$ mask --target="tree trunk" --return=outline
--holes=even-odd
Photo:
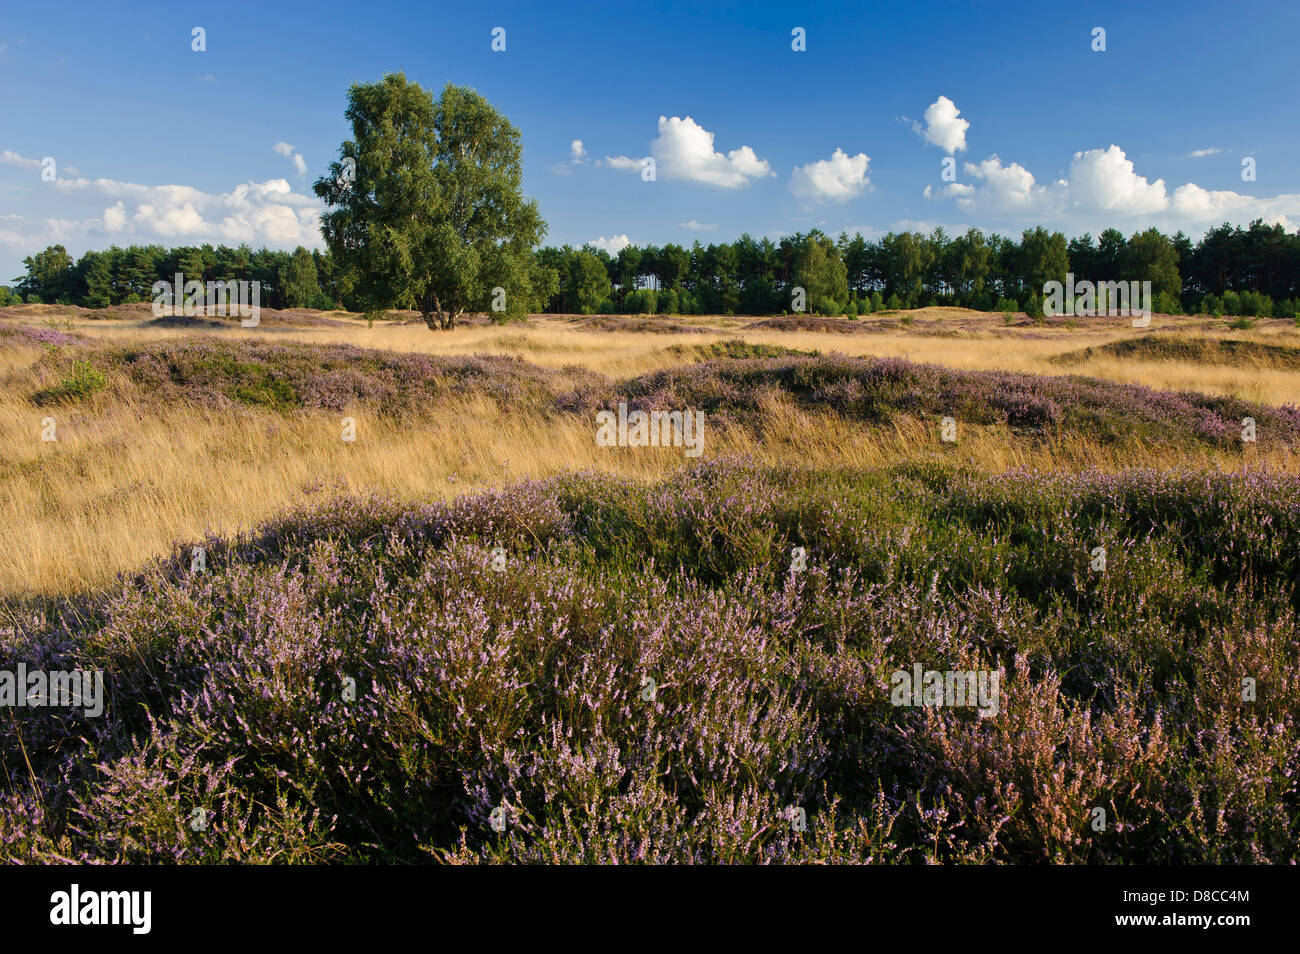
[[[435,296],[431,307],[428,303],[421,305],[421,315],[430,330],[454,330],[457,318],[463,313],[463,309],[452,310],[443,308],[440,301]]]

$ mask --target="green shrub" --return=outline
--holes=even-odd
[[[1241,306],[1241,314],[1256,317],[1271,317],[1273,312],[1273,301],[1268,295],[1254,291],[1247,291],[1240,294]]]
[[[628,294],[625,301],[625,307],[627,312],[635,314],[657,314],[657,292],[647,289],[639,289]]]
[[[1183,314],[1182,306],[1180,301],[1177,297],[1170,293],[1161,291],[1154,296],[1153,305],[1153,311],[1163,314]]]
[[[41,404],[53,403],[64,400],[78,400],[83,399],[100,390],[106,385],[106,379],[103,373],[94,367],[89,361],[75,360],[70,374],[52,387],[38,393],[35,397],[36,403]]]
[[[1037,292],[1031,294],[1024,307],[1025,312],[1039,324],[1044,324],[1046,320],[1043,301]]]

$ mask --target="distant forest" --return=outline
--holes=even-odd
[[[805,288],[808,311],[829,315],[853,315],[930,305],[958,305],[983,310],[1041,313],[1043,284],[1072,272],[1077,281],[1151,281],[1155,311],[1295,318],[1300,297],[1300,237],[1258,220],[1245,229],[1224,223],[1193,244],[1181,231],[1170,238],[1153,227],[1127,238],[1115,228],[1070,239],[1040,227],[1024,231],[1019,240],[972,229],[963,234],[896,232],[872,242],[859,234],[832,239],[818,229],[773,240],[745,235],[730,243],[625,247],[615,256],[595,247],[543,247],[534,252],[536,264],[553,275],[544,311],[567,313],[722,314],[770,315],[791,311],[793,288]],[[328,252],[253,250],[246,246],[133,246],[88,252],[75,261],[60,244],[25,259],[26,272],[14,287],[0,286],[0,304],[57,303],[97,308],[150,300],[154,281],[173,281],[176,272],[201,281],[259,280],[262,307],[360,310]],[[481,311],[489,312],[490,290],[484,289]]]

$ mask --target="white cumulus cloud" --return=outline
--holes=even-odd
[[[1060,183],[1052,190],[1038,184],[1029,170],[1015,162],[1005,166],[996,154],[977,164],[968,162],[964,164],[965,173],[980,181],[978,188],[970,184],[952,183],[939,192],[954,197],[959,207],[966,211],[977,211],[1043,213],[1060,204]]]
[[[0,235],[0,245],[32,250],[56,242],[84,247],[102,247],[104,237],[116,242],[171,245],[204,243],[236,245],[243,242],[275,248],[320,247],[319,216],[323,207],[315,197],[295,192],[284,178],[243,183],[224,193],[210,193],[183,185],[151,185],[81,177],[60,179],[49,184],[50,192],[44,203],[58,211],[57,217],[29,218],[11,215]]]
[[[651,144],[651,152],[657,162],[657,172],[665,176],[685,179],[726,188],[738,188],[748,185],[751,180],[775,175],[767,161],[759,158],[750,146],[741,146],[724,155],[714,149],[714,134],[701,126],[690,117],[668,117],[661,115],[658,122],[659,136]]]
[[[1106,150],[1094,149],[1075,153],[1071,164],[1069,178],[1069,191],[1071,204],[1091,209],[1122,212],[1137,215],[1161,211],[1169,205],[1163,178],[1152,182],[1135,173],[1133,163],[1118,146],[1113,144]]]
[[[960,118],[960,111],[953,101],[945,96],[941,95],[925,110],[924,117],[926,125],[922,128],[919,123],[913,123],[914,130],[923,136],[926,142],[939,147],[950,154],[967,149],[966,132],[970,125],[968,120]]]
[[[624,248],[632,244],[627,234],[623,234],[613,236],[609,238],[602,237],[588,242],[585,244],[602,249],[612,255],[616,255]]]
[[[1039,184],[1029,170],[1017,163],[1005,164],[995,155],[979,163],[965,162],[964,173],[973,181],[949,184],[941,188],[925,187],[926,198],[953,200],[963,212],[999,215],[1024,225],[1049,224],[1064,231],[1079,232],[1113,226],[1145,227],[1153,224],[1167,231],[1180,229],[1195,235],[1226,220],[1243,224],[1257,218],[1293,230],[1293,222],[1300,218],[1300,195],[1290,193],[1258,198],[1228,190],[1209,190],[1190,182],[1169,191],[1163,178],[1152,180],[1136,172],[1135,165],[1118,145],[1075,152],[1066,177],[1048,185]]]
[[[841,149],[837,148],[830,158],[795,167],[792,174],[791,187],[795,195],[817,202],[845,202],[862,193],[870,184],[868,173],[870,158],[863,152],[851,157]]]

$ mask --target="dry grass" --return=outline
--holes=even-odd
[[[580,366],[614,377],[630,376],[681,364],[683,351],[729,339],[856,356],[895,356],[969,370],[990,369],[1049,374],[1075,373],[1163,389],[1194,391],[1273,404],[1300,403],[1300,370],[1248,369],[1233,366],[1125,359],[1100,354],[1064,369],[1054,359],[1070,352],[1106,345],[1126,337],[1167,332],[1300,346],[1300,330],[1289,320],[1262,321],[1251,331],[1233,331],[1222,321],[1202,317],[1154,316],[1150,328],[1133,329],[1125,318],[1080,318],[1070,327],[1058,319],[1042,327],[1020,317],[1016,325],[1006,326],[1001,315],[956,308],[928,308],[846,321],[856,333],[787,332],[750,328],[759,320],[745,317],[673,316],[669,321],[704,331],[678,334],[590,330],[573,316],[535,316],[527,325],[462,327],[448,333],[431,333],[422,323],[378,322],[371,328],[358,319],[330,313],[351,326],[230,328],[212,334],[323,344],[347,343],[396,351],[446,355],[493,353],[517,356],[546,367]],[[91,320],[87,311],[52,306],[25,306],[4,311],[38,326],[42,321],[123,345],[187,336],[186,329],[153,327],[145,320]],[[911,325],[902,326],[900,317],[911,317]]]
[[[340,415],[315,412],[285,416],[252,409],[223,414],[202,406],[144,407],[102,397],[50,412],[28,402],[32,377],[24,370],[42,354],[36,347],[0,348],[0,369],[10,384],[0,392],[0,543],[0,597],[66,593],[102,585],[169,549],[173,542],[242,530],[287,508],[342,491],[375,491],[407,498],[447,497],[514,479],[590,467],[649,480],[684,464],[682,450],[599,448],[587,419],[524,408],[503,409],[483,398],[446,403],[414,422],[372,419],[357,410],[357,441],[341,440]],[[1205,321],[1165,319],[1138,333],[1116,325],[1074,328],[1004,327],[1001,318],[953,309],[925,309],[905,328],[889,316],[861,321],[856,333],[746,331],[753,318],[679,318],[706,333],[665,334],[593,331],[558,317],[537,317],[529,325],[468,327],[440,335],[414,324],[229,329],[212,334],[323,344],[340,343],[443,355],[503,352],[549,367],[582,366],[617,378],[682,364],[701,346],[727,339],[857,355],[895,355],[957,367],[1060,374],[1053,357],[1166,326],[1201,327]],[[929,423],[906,419],[884,431],[773,399],[759,429],[709,430],[705,457],[745,453],[767,462],[862,467],[941,456],[993,471],[1013,467],[1118,469],[1127,466],[1238,468],[1257,464],[1296,471],[1300,465],[1292,452],[1264,455],[1150,448],[1140,460],[1077,436],[1058,442],[1024,439],[1000,430],[965,429],[957,446],[941,445]],[[1098,357],[1070,367],[1068,371],[1144,385],[1231,395],[1270,404],[1300,402],[1300,371],[1260,370]],[[96,321],[49,307],[23,317],[24,324],[52,323],[112,343],[131,344],[183,336],[182,330],[147,327],[141,320]],[[1300,346],[1300,336],[1276,323],[1246,335]],[[40,441],[40,420],[50,413],[57,419],[58,442]]]

